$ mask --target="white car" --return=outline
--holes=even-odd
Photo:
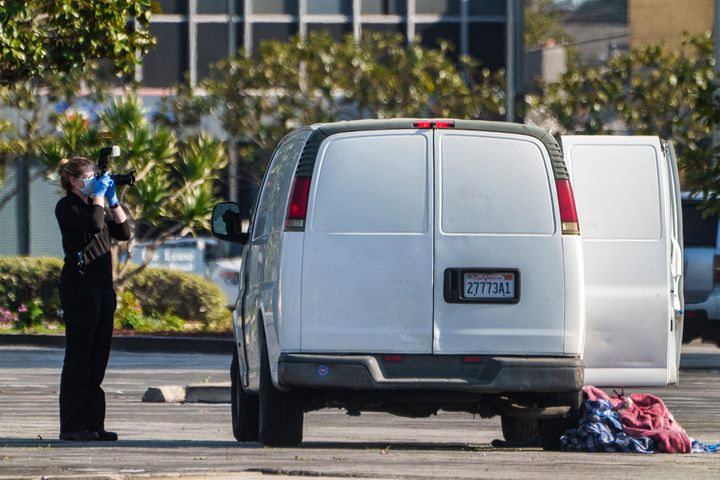
[[[226,258],[214,261],[208,262],[209,279],[221,288],[227,299],[229,306],[234,306],[237,300],[238,290],[242,260],[241,256],[233,258]]]
[[[249,229],[244,227],[236,203],[217,204],[211,222],[217,238],[246,243],[234,317],[236,348],[231,368],[233,433],[237,440],[287,446],[302,442],[303,413],[327,407],[344,408],[351,414],[374,410],[414,417],[432,416],[440,409],[501,417],[506,440],[528,440],[538,429],[543,448],[554,449],[579,406],[587,374],[599,385],[666,385],[677,379],[676,329],[673,297],[672,246],[680,218],[671,207],[677,175],[673,159],[663,153],[657,137],[639,137],[616,146],[613,137],[569,137],[565,143],[568,166],[554,137],[543,130],[522,125],[478,121],[401,119],[340,122],[297,129],[280,142],[268,167]],[[628,208],[625,203],[636,191],[644,195]],[[580,239],[585,220],[590,238]]]

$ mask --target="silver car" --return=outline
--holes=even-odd
[[[699,336],[707,340],[720,341],[720,237],[718,229],[718,215],[704,215],[701,208],[704,200],[702,196],[691,196],[688,192],[682,195],[684,248],[684,263],[685,281],[684,285],[685,307],[685,321],[684,340],[688,341]]]

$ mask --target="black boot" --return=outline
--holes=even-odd
[[[103,430],[99,430],[101,431],[96,432],[98,436],[98,440],[101,441],[117,441],[118,437],[117,433]]]
[[[59,435],[60,440],[69,441],[91,441],[98,440],[99,436],[97,432],[93,432],[88,430],[81,430],[74,432],[63,432]]]

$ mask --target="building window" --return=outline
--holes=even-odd
[[[469,15],[473,16],[476,15],[505,15],[506,11],[506,0],[485,0],[481,1],[469,1]]]
[[[150,23],[150,33],[157,38],[157,46],[144,57],[142,70],[143,74],[143,85],[149,87],[168,87],[182,81],[184,75],[188,69],[188,32],[187,23]]]
[[[297,15],[298,11],[298,0],[255,0],[251,2],[253,14],[282,14]]]
[[[307,3],[307,14],[345,15],[349,16],[352,15],[352,0],[313,0]]]
[[[186,15],[188,12],[188,0],[156,0],[163,14],[177,14]]]
[[[469,28],[469,54],[479,60],[483,66],[495,70],[505,67],[505,27],[504,23],[485,23],[470,23]]]
[[[399,33],[406,37],[407,27],[405,23],[364,23],[361,28],[363,33],[377,32],[385,34],[390,34]]]
[[[416,14],[423,14],[448,15],[455,16],[460,15],[460,0],[416,0]],[[470,2],[474,4],[479,2]]]
[[[256,23],[252,25],[252,39],[254,52],[258,52],[262,41],[267,40],[276,40],[287,41],[297,34],[298,28],[297,23]]]
[[[405,15],[407,12],[406,1],[402,0],[361,0],[361,13],[364,15],[375,15],[379,14],[386,15]]]
[[[228,14],[228,0],[199,0],[197,2],[196,13],[201,14]]]
[[[337,41],[339,41],[343,39],[346,34],[354,32],[352,24],[346,23],[310,23],[306,25],[308,33],[313,32],[325,32],[329,33],[331,37]]]
[[[429,48],[438,48],[440,40],[449,40],[455,47],[454,53],[457,54],[460,44],[460,32],[459,23],[439,22],[415,24],[416,34],[420,36],[422,45]]]
[[[210,64],[214,63],[228,56],[228,49],[229,37],[228,24],[224,23],[199,23],[197,29],[197,70],[198,80],[208,76],[210,71]]]

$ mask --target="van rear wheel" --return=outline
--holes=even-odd
[[[238,356],[237,350],[235,347],[230,371],[231,383],[231,410],[233,437],[240,442],[258,441],[259,435],[258,397],[247,393],[243,390],[240,375]]]
[[[531,418],[522,418],[503,415],[501,417],[501,424],[503,436],[506,442],[521,443],[530,442],[534,440],[538,434],[538,424],[537,419]]]
[[[304,417],[302,392],[294,390],[285,392],[277,390],[272,382],[269,364],[269,358],[266,345],[263,337],[262,343],[259,401],[259,438],[262,443],[269,446],[288,447],[299,446],[302,441],[303,422]]]
[[[561,446],[560,441],[560,437],[569,429],[577,428],[580,417],[580,407],[582,403],[583,395],[582,390],[577,391],[556,393],[555,398],[551,399],[552,404],[559,405],[569,405],[570,409],[569,413],[563,417],[538,420],[538,428],[540,439],[540,443],[543,450],[550,451],[559,451]]]

